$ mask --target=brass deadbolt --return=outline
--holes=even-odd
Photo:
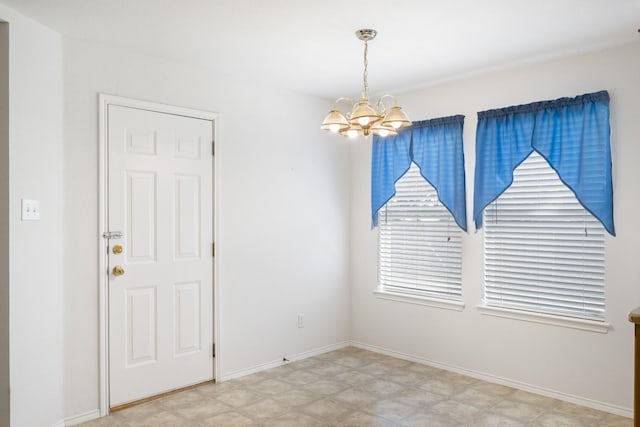
[[[112,272],[114,276],[120,276],[124,275],[125,271],[123,267],[119,265],[117,265],[113,268]]]
[[[114,254],[119,254],[123,252],[123,248],[122,245],[117,244],[113,246],[113,250],[112,248]]]

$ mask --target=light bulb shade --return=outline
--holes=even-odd
[[[390,108],[390,110],[385,116],[381,124],[385,126],[390,126],[396,129],[408,126],[412,124],[411,122],[400,106],[396,105]]]
[[[360,126],[356,125],[351,125],[349,128],[342,130],[339,132],[342,136],[350,138],[354,138],[358,136],[365,134],[363,130]]]
[[[324,119],[321,126],[321,129],[333,132],[339,132],[347,129],[350,127],[349,123],[343,114],[338,111],[334,109],[329,112]]]
[[[362,99],[359,103],[355,105],[350,116],[349,123],[353,125],[357,125],[363,128],[369,128],[372,124],[381,119],[379,115],[366,99]]]
[[[371,132],[375,135],[382,137],[392,136],[396,136],[398,134],[397,130],[390,126],[385,125],[380,122],[376,122],[371,128]]]

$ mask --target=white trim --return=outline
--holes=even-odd
[[[60,420],[58,421],[50,427],[65,427],[65,422],[64,420]]]
[[[599,321],[540,313],[524,311],[506,308],[489,306],[483,304],[476,306],[480,314],[531,322],[563,327],[600,333],[607,333],[610,327],[610,323],[605,321]]]
[[[79,424],[99,418],[101,417],[99,408],[94,410],[79,414],[69,417],[65,418],[63,426],[71,426]]]
[[[284,362],[280,359],[251,367],[230,372],[222,375],[218,378],[217,382],[227,381],[277,367],[291,362],[300,360],[315,356],[332,351],[338,350],[349,346],[351,342],[345,341],[338,343],[321,347],[313,350],[307,351],[293,355],[287,356],[288,362]]]
[[[109,414],[109,372],[108,359],[109,355],[108,340],[108,307],[107,262],[106,241],[102,237],[102,233],[107,231],[107,185],[106,174],[108,170],[107,143],[107,111],[109,105],[114,105],[158,112],[212,121],[213,142],[218,145],[217,132],[218,125],[216,113],[127,98],[100,93],[99,98],[99,226],[98,234],[99,244],[98,276],[99,293],[99,415],[104,416]],[[220,252],[216,249],[216,256],[213,261],[213,337],[216,348],[216,356],[214,360],[214,379],[220,370],[220,346],[218,289],[219,265],[217,261]],[[214,184],[213,217],[214,223],[213,238],[217,247],[219,242],[217,241],[218,195],[219,182],[217,156],[213,156],[213,176]]]
[[[355,347],[405,360],[430,366],[464,375],[485,381],[502,385],[556,399],[599,410],[629,418],[633,418],[633,409],[611,404],[582,397],[521,382],[505,378],[436,361],[405,353],[399,352],[381,347],[355,341],[351,341],[351,345]]]
[[[109,352],[108,345],[108,299],[106,269],[107,265],[107,258],[106,245],[102,237],[102,233],[107,230],[106,198],[108,193],[106,175],[108,169],[106,152],[107,146],[107,108],[111,98],[107,95],[99,94],[99,211],[99,223],[98,237],[99,247],[98,274],[99,290],[98,288],[99,300],[99,407],[100,416],[106,416],[109,411],[108,356]]]
[[[414,295],[406,293],[392,292],[379,288],[372,292],[377,298],[382,299],[406,303],[428,306],[443,309],[458,311],[463,311],[465,307],[464,303],[458,301],[442,299],[419,295]]]
[[[218,118],[216,113],[200,110],[147,101],[142,100],[111,95],[100,93],[99,97],[101,105],[112,105],[145,110],[182,116],[206,120],[214,121]]]

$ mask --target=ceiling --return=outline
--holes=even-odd
[[[331,98],[344,95],[357,98],[362,82],[362,64],[363,44],[354,35],[355,30],[368,27],[378,30],[378,37],[369,43],[369,82],[372,95],[418,87],[492,69],[570,54],[633,41],[640,41],[640,0],[381,0],[106,0],[0,0],[9,7],[35,19],[67,36],[121,47],[207,68],[217,73],[231,74],[263,83],[283,86],[296,91]]]

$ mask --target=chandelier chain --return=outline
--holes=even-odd
[[[363,83],[363,87],[362,98],[368,100],[368,40],[365,39],[364,42],[365,47],[364,48],[364,62]]]

